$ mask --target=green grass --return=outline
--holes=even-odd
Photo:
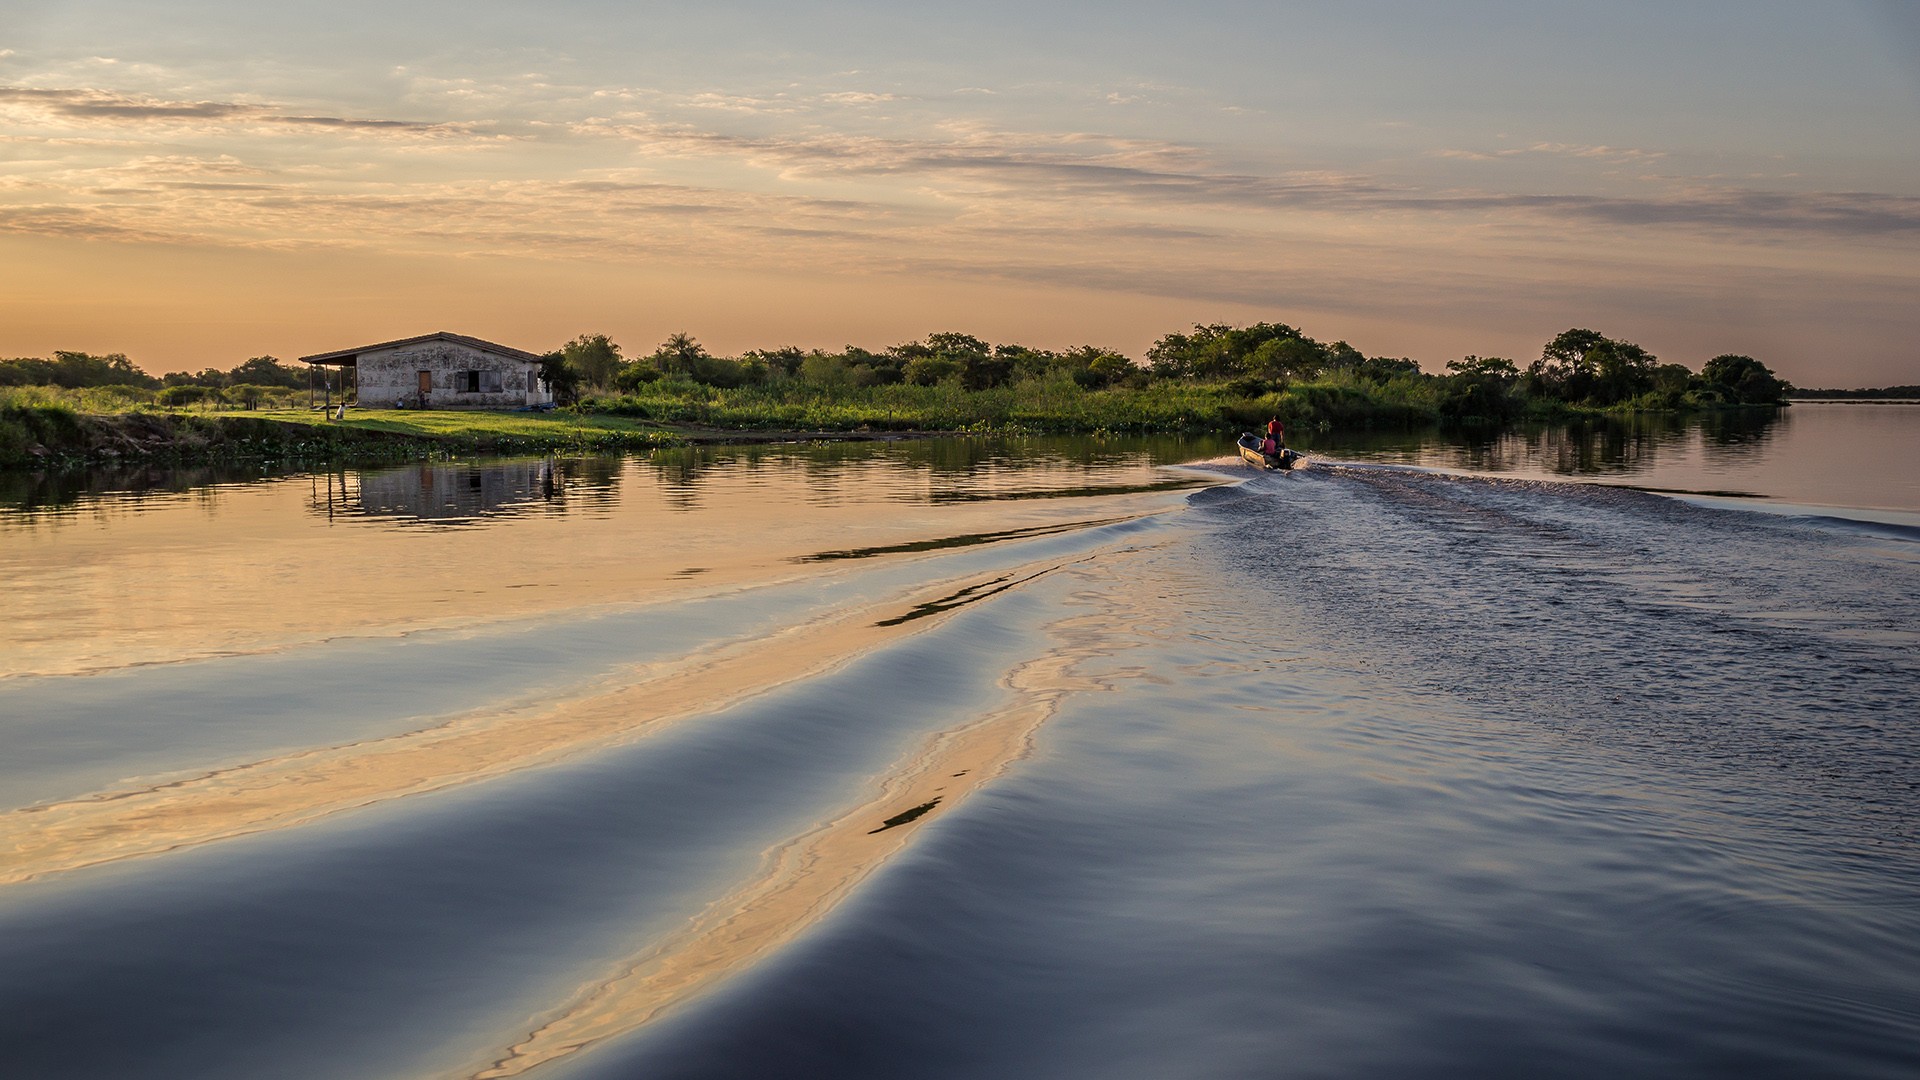
[[[657,423],[611,415],[583,415],[569,412],[531,413],[452,410],[359,410],[349,407],[345,421],[329,420],[326,414],[308,410],[264,411],[252,414],[270,422],[327,429],[383,432],[429,439],[473,440],[478,439],[523,440],[546,443],[580,439],[588,442],[631,441],[671,444],[674,437]]]
[[[286,461],[405,460],[470,453],[572,452],[581,453],[650,449],[680,444],[684,439],[650,422],[618,417],[565,414],[428,411],[350,411],[343,422],[312,410],[210,411],[198,408],[166,409],[143,404],[112,411],[85,411],[71,402],[79,391],[0,391],[0,466],[64,466],[135,460],[186,463],[250,460]]]

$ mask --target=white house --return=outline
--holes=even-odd
[[[539,378],[540,356],[476,338],[441,331],[433,334],[301,357],[309,366],[351,369],[359,408],[499,409],[552,404],[552,391]]]

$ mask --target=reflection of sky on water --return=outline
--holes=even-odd
[[[710,449],[654,457],[436,465],[334,473],[335,500],[359,509],[330,522],[324,473],[147,497],[142,513],[72,513],[16,529],[0,514],[0,579],[10,582],[0,666],[0,1035],[21,1075],[496,1076],[587,1048],[535,1076],[1265,1075],[1276,1061],[1317,1061],[1326,1075],[1457,1076],[1579,1061],[1593,1075],[1910,1075],[1916,1013],[1912,775],[1915,564],[1902,534],[1692,506],[1612,486],[1439,477],[1407,468],[1327,464],[1343,456],[1421,452],[1420,439],[1346,451],[1322,446],[1322,468],[1256,475],[1225,458],[1212,469],[1155,470],[1154,451],[1133,442]],[[1791,424],[1714,443],[1710,432],[1656,427],[1489,441],[1482,461],[1665,481],[1676,463],[1811,456]],[[1167,478],[1250,479],[1188,495]]]
[[[1082,439],[699,447],[631,457],[531,458],[294,473],[275,477],[201,470],[0,478],[17,510],[0,503],[0,579],[9,580],[13,635],[0,653],[0,674],[69,672],[246,650],[344,634],[390,634],[599,605],[642,603],[794,578],[800,559],[825,551],[878,548],[1117,516],[1115,510],[1090,511],[1091,499],[1175,501],[1181,493],[1155,462],[1203,459],[1215,448],[1209,441]]]
[[[1920,459],[1920,406],[1801,403],[1776,412],[1733,412],[1692,417],[1658,414],[1611,417],[1576,424],[1523,426],[1477,439],[1433,431],[1320,435],[1302,443],[1314,453],[1345,460],[1376,461],[1522,476],[1587,479],[1660,489],[1786,499],[1818,505],[1920,510],[1920,478],[1905,464]]]

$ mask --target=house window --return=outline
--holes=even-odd
[[[502,373],[496,370],[471,370],[458,373],[457,386],[463,391],[469,393],[500,393],[503,388]]]

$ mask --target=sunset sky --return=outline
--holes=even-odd
[[[1801,386],[1920,383],[1920,2],[1677,2],[1022,3],[904,4],[440,3],[0,0],[0,356],[123,351],[151,372],[226,366],[265,352],[284,358],[445,329],[543,352],[582,332],[608,332],[633,355],[682,330],[721,353],[782,345],[880,347],[946,329],[1049,348],[1094,343],[1140,356],[1156,336],[1199,322],[1288,321],[1316,337],[1439,366],[1468,352],[1531,359],[1556,331],[1587,326],[1696,368],[1716,352],[1749,352]]]

